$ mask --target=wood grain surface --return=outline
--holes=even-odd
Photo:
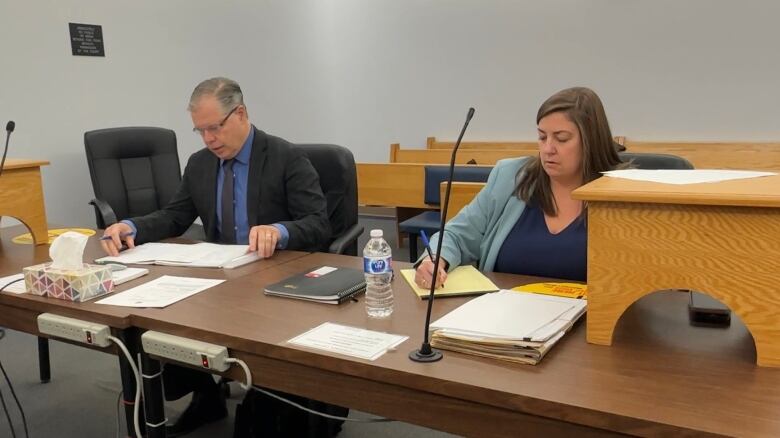
[[[597,202],[590,205],[588,213],[588,254],[589,302],[588,341],[609,345],[613,327],[623,311],[637,299],[652,291],[668,289],[691,289],[703,292],[724,303],[745,322],[755,340],[760,365],[780,366],[780,296],[778,292],[777,269],[780,264],[780,209],[770,208]]]
[[[400,277],[394,279],[395,313],[386,321],[366,317],[363,299],[337,306],[264,296],[263,286],[292,275],[324,265],[360,268],[362,259],[324,254],[312,254],[255,274],[241,277],[161,310],[140,310],[132,316],[134,325],[229,346],[232,355],[246,359],[263,385],[463,435],[474,436],[573,436],[616,433],[646,436],[778,436],[780,432],[780,370],[756,368],[752,338],[738,318],[725,331],[693,327],[687,324],[687,294],[657,292],[638,301],[621,317],[610,348],[586,343],[584,324],[579,324],[536,366],[508,364],[446,351],[443,361],[419,365],[406,357],[421,341],[426,302],[420,301]],[[374,362],[291,346],[287,340],[326,321],[407,335],[410,339]],[[435,301],[433,321],[465,302],[469,298],[448,298]],[[489,274],[498,285],[507,287],[538,280],[530,277]],[[240,371],[231,371],[232,378],[242,379]],[[410,266],[396,261],[395,269]]]
[[[2,176],[0,180],[0,217],[5,216],[14,217],[26,225],[32,234],[36,245],[41,245],[48,242],[48,232],[44,199],[40,169],[41,165],[49,164],[45,161],[27,160],[9,160],[5,163]]]
[[[743,179],[711,183],[704,183],[680,185],[631,180],[611,177],[601,177],[573,191],[573,198],[591,201],[635,202],[692,205],[709,205],[780,208],[780,174],[757,178]]]
[[[696,169],[740,169],[763,170],[780,170],[780,143],[736,142],[652,142],[634,141],[629,138],[624,142],[628,152],[636,152],[659,153],[676,155],[685,158],[693,164]]]

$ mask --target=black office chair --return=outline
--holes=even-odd
[[[95,208],[96,227],[102,229],[125,218],[143,215],[159,209],[167,203],[175,192],[181,180],[181,174],[175,133],[171,130],[153,127],[124,127],[95,130],[86,132],[84,138],[87,161],[90,172],[95,198],[89,203]],[[50,364],[48,339],[39,336],[38,340],[40,380],[44,383],[50,381]],[[203,234],[202,227],[194,226],[185,234],[189,237],[197,237]]]
[[[89,203],[95,207],[96,227],[102,229],[122,219],[152,212],[166,204],[174,194],[181,180],[181,175],[175,133],[167,129],[151,127],[126,127],[95,130],[84,133],[84,138],[87,161],[90,172],[95,198]],[[45,383],[50,380],[49,340],[39,336],[38,343],[40,380]],[[196,236],[199,232],[195,227],[193,232]]]
[[[634,168],[643,169],[692,169],[695,167],[686,159],[678,156],[667,154],[645,153],[619,152],[619,156],[623,162],[631,162]]]
[[[326,144],[300,144],[296,146],[303,150],[319,175],[321,189],[326,197],[328,216],[332,231],[332,237],[327,248],[328,253],[357,256],[357,240],[363,231],[363,227],[358,225],[357,184],[356,166],[352,152],[341,146]],[[299,428],[298,433],[310,436],[334,436],[341,428],[343,420],[329,419],[301,412],[260,393],[254,393],[246,398],[237,409],[242,411],[241,420],[236,422],[236,430],[245,433],[249,423],[271,411],[283,419],[276,427],[289,428],[294,424]],[[350,409],[285,393],[279,393],[282,397],[290,398],[312,410],[339,417],[347,417]],[[229,380],[223,377],[219,383],[221,390],[226,396],[230,396]]]
[[[181,180],[181,174],[175,133],[171,130],[153,127],[122,127],[89,131],[84,134],[86,154],[95,197],[90,203],[95,209],[96,223],[98,228],[104,228],[125,218],[144,215],[160,209],[171,199],[178,187]]]
[[[357,182],[356,167],[353,155],[350,150],[344,147],[330,144],[301,144],[297,146],[304,151],[319,175],[321,188],[326,198],[329,221],[332,229],[332,239],[327,249],[329,253],[358,256],[357,240],[363,231],[363,227],[358,225]]]

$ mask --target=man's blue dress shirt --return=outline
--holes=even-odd
[[[254,139],[254,126],[252,126],[248,136],[239,152],[234,158],[233,170],[234,176],[234,211],[236,244],[248,244],[248,240],[250,228],[248,219],[247,204],[247,191],[252,144]],[[217,176],[216,197],[217,230],[221,230],[222,216],[221,202],[222,198],[222,189],[224,181],[224,160],[220,160],[220,164]],[[276,246],[277,249],[286,249],[289,239],[289,232],[285,226],[280,224],[271,224],[279,230],[281,236]],[[122,220],[133,229],[133,234],[137,234],[137,227],[129,220]]]

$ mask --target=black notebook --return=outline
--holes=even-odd
[[[366,286],[363,270],[347,268],[325,266],[307,271],[266,287],[264,291],[265,295],[279,296],[306,300],[334,304],[338,304],[364,291]]]

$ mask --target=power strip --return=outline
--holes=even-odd
[[[228,352],[226,347],[162,333],[153,331],[147,331],[142,336],[142,346],[145,352],[151,355],[220,372],[226,371],[231,365],[227,362]]]
[[[75,341],[101,347],[107,347],[112,344],[109,336],[111,335],[110,328],[106,325],[89,322],[48,313],[41,313],[37,319],[38,329],[41,333],[56,337]]]

